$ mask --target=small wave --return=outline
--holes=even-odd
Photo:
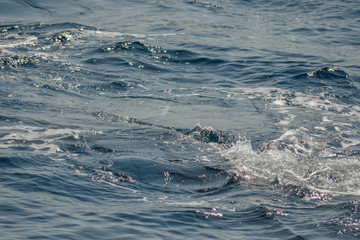
[[[8,57],[0,58],[0,65],[2,69],[6,67],[13,67],[28,66],[32,66],[44,60],[45,60],[45,58],[36,56],[29,57],[25,56],[24,57],[16,56],[14,57]]]
[[[229,133],[217,130],[211,127],[205,127],[198,125],[189,132],[193,137],[195,139],[201,142],[208,143],[215,142],[213,143],[225,144],[223,145],[232,143],[235,139],[235,138],[232,133],[228,132]]]
[[[0,64],[10,66],[18,66],[37,62],[37,60],[43,60],[45,59],[54,61],[58,61],[63,58],[64,54],[59,47],[60,44],[65,45],[69,48],[76,48],[83,43],[80,38],[80,33],[86,30],[89,30],[93,28],[78,24],[70,23],[63,23],[59,24],[49,24],[27,25],[3,26],[0,30],[3,34],[1,37],[2,41],[0,45],[0,53],[4,56],[1,60]]]
[[[342,88],[346,88],[351,87],[351,82],[350,75],[341,69],[337,67],[325,67],[314,71],[297,75],[292,78],[296,81],[290,82],[295,86],[302,87],[306,89],[317,87],[317,88],[332,87],[336,86]]]
[[[313,72],[307,73],[307,76],[310,77],[315,77],[327,79],[338,79],[340,78],[345,79],[343,78],[347,79],[349,76],[346,72],[336,67],[326,67],[319,70]]]
[[[122,53],[124,58],[123,60],[118,62],[125,62],[132,66],[145,66],[145,68],[156,70],[165,70],[170,68],[174,71],[178,71],[176,67],[168,64],[170,63],[185,65],[194,66],[210,67],[215,66],[219,66],[223,64],[227,64],[226,60],[219,59],[215,59],[207,57],[201,56],[200,54],[187,50],[183,50],[165,49],[161,47],[153,46],[144,43],[140,41],[123,41],[109,46],[105,46],[99,49],[102,52],[115,52]],[[113,58],[105,58],[103,59],[97,59],[94,62],[106,63],[107,61],[112,62]]]
[[[183,1],[186,3],[196,7],[200,7],[202,8],[214,10],[221,9],[222,7],[220,3],[217,3],[213,1],[207,1],[197,0],[195,1]]]
[[[130,42],[132,41],[127,41],[123,42],[120,42],[115,44],[115,45],[104,47],[103,46],[102,51],[106,52],[113,51],[139,51],[151,53],[157,53],[161,52],[161,49],[159,48],[150,47],[150,46],[138,41]]]
[[[204,126],[198,125],[191,129],[178,128],[169,126],[164,126],[156,124],[132,117],[119,115],[120,114],[116,114],[100,112],[95,115],[103,120],[109,121],[129,123],[139,125],[156,127],[170,130],[182,133],[182,134],[193,137],[196,140],[205,143],[216,143],[224,145],[230,144],[234,142],[236,138],[231,132],[228,132],[217,130],[209,126]]]
[[[51,40],[57,42],[68,42],[72,40],[73,38],[74,33],[73,33],[70,31],[63,31],[65,32],[61,32],[57,33],[51,37]]]

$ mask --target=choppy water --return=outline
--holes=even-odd
[[[6,0],[0,4],[0,239],[335,239],[358,239],[360,235],[360,91],[360,6],[358,1],[238,1],[228,0],[206,1],[165,0],[137,1],[86,1]]]

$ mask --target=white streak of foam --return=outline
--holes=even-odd
[[[280,122],[276,124],[280,125],[288,125],[295,119],[296,115],[292,114],[290,114],[286,117],[285,118],[285,119],[280,121]],[[283,111],[282,113],[284,113]]]
[[[137,193],[139,191],[135,190],[122,186],[119,185],[111,182],[100,179],[98,181],[102,183],[108,184],[108,185],[119,188],[125,190],[129,191],[133,193]]]
[[[34,36],[20,37],[19,36],[19,35],[12,34],[10,35],[9,35],[5,38],[2,40],[9,40],[9,42],[3,41],[0,45],[0,49],[5,48],[12,48],[22,46],[29,46],[27,45],[33,46],[38,40],[38,38]]]
[[[18,126],[6,126],[0,127],[0,131],[6,134],[0,138],[0,148],[4,149],[25,146],[30,146],[35,152],[40,151],[44,151],[49,154],[57,153],[62,151],[56,141],[64,138],[68,138],[79,139],[80,130],[68,129],[47,129],[36,127],[20,125]]]

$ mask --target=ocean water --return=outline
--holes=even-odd
[[[0,4],[0,239],[360,239],[360,1],[278,0],[150,0],[146,1],[84,0],[2,0]]]

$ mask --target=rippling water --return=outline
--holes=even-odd
[[[240,1],[226,0],[208,1],[162,0],[140,1],[83,1],[9,0],[0,2],[0,239],[292,239],[358,239],[360,235],[359,201],[360,197],[360,69],[359,62],[360,10],[358,1]]]

